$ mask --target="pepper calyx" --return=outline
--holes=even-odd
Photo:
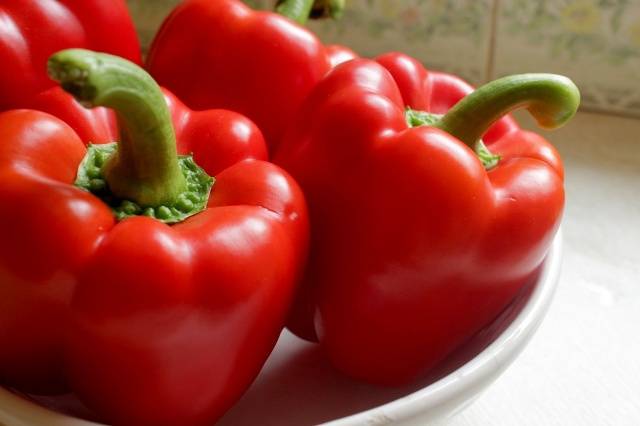
[[[178,156],[178,164],[186,183],[185,190],[179,194],[174,203],[150,206],[144,206],[134,201],[121,198],[116,196],[111,192],[103,173],[103,167],[107,162],[117,151],[118,147],[117,142],[107,144],[90,144],[87,149],[87,153],[79,165],[75,185],[95,195],[110,207],[117,219],[121,220],[134,216],[148,216],[168,224],[178,223],[206,209],[211,190],[215,182],[214,178],[209,175],[195,163],[191,155],[184,155]]]
[[[408,126],[410,127],[431,126],[436,127],[442,118],[443,114],[438,114],[407,108],[405,111],[405,119]],[[494,154],[489,150],[481,139],[478,139],[472,148],[485,169],[485,170],[489,170],[497,166],[501,158],[499,154]]]

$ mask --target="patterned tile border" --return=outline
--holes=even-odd
[[[476,84],[507,74],[525,72],[554,72],[568,75],[576,81],[583,94],[583,105],[585,109],[629,115],[640,116],[640,0],[347,0],[347,8],[343,20],[313,22],[308,25],[324,42],[346,44],[365,57],[393,50],[401,50],[423,61],[427,67],[455,73]],[[180,0],[127,0],[144,46],[148,44],[163,19]],[[244,0],[254,8],[271,9],[275,0]]]

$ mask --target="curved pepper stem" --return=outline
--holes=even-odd
[[[104,106],[115,110],[122,135],[117,152],[108,159],[102,170],[110,191],[117,197],[133,201],[142,206],[156,206],[174,203],[185,189],[186,182],[178,162],[175,133],[171,121],[171,116],[162,92],[151,76],[134,64],[116,56],[79,49],[67,49],[52,55],[48,64],[49,75],[86,107]]]
[[[540,126],[547,129],[560,127],[573,117],[577,110],[580,102],[580,94],[578,89],[572,81],[566,77],[552,74],[523,74],[504,77],[493,81],[479,88],[461,100],[448,111],[435,125],[465,143],[473,149],[477,148],[477,143],[492,124],[503,116],[519,108],[526,108],[534,117]]]
[[[317,19],[318,18],[330,17],[336,19],[342,16],[345,5],[345,0],[279,0],[276,5],[276,11],[280,14],[289,18],[297,22],[302,25],[306,24],[309,18]]]
[[[175,135],[169,110],[161,90],[150,76],[135,64],[116,56],[79,49],[68,49],[54,54],[48,61],[49,75],[86,107],[104,106],[115,110],[121,133],[120,143],[89,145],[85,156],[78,169],[75,185],[93,193],[109,205],[118,220],[137,215],[149,216],[166,223],[179,222],[206,209],[214,179],[195,163],[191,156],[178,156]]]

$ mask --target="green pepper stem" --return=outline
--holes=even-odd
[[[102,170],[110,190],[115,196],[136,202],[142,206],[156,206],[175,202],[179,194],[184,191],[186,184],[178,162],[175,133],[172,125],[170,113],[161,90],[149,74],[135,64],[115,56],[82,49],[67,49],[50,56],[48,64],[49,75],[86,107],[104,106],[115,110],[121,134],[117,152],[108,159]]]
[[[333,19],[339,19],[342,15],[344,11],[345,7],[345,0],[315,0],[311,12],[310,16],[312,19],[316,19],[329,17]]]
[[[281,0],[277,2],[276,12],[295,21],[302,25],[305,25],[310,15],[313,6],[314,0]]]
[[[559,127],[566,123],[576,112],[580,102],[580,94],[578,89],[571,80],[563,76],[551,74],[522,74],[504,77],[491,82],[479,88],[461,100],[447,112],[435,126],[447,132],[473,148],[492,124],[506,114],[520,108],[526,108],[534,117],[539,125],[543,128],[551,129]]]
[[[341,17],[345,7],[345,0],[279,0],[276,5],[276,11],[280,14],[289,18],[297,22],[302,25],[306,24],[309,18],[316,19],[329,17],[337,19]]]

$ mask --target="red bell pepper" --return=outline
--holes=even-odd
[[[395,78],[376,62],[358,59],[337,66],[309,95],[275,157],[275,162],[289,171],[302,187],[308,203],[312,229],[309,260],[300,294],[288,327],[302,338],[319,341],[335,366],[353,377],[384,384],[404,383],[425,373],[499,314],[519,290],[535,276],[559,225],[564,202],[562,163],[555,149],[539,135],[521,129],[508,118],[487,132],[491,124],[516,107],[527,107],[543,127],[557,127],[574,115],[580,95],[571,81],[559,76],[535,74],[506,77],[475,90],[452,108],[449,102],[460,97],[459,79],[430,74],[415,62],[396,65]],[[443,116],[405,109],[410,106],[447,113]]]
[[[352,50],[342,45],[326,45],[326,51],[332,68],[342,63],[358,57],[356,53]]]
[[[212,424],[250,385],[274,346],[286,317],[307,243],[308,223],[303,195],[293,180],[280,168],[266,161],[266,144],[256,126],[239,114],[222,110],[192,112],[168,93],[165,100],[152,79],[143,70],[117,57],[74,49],[55,54],[50,61],[51,75],[84,105],[115,108],[122,135],[120,143],[86,147],[70,127],[49,114],[30,110],[12,110],[0,114],[0,300],[0,383],[33,392],[49,392],[64,389],[66,382],[88,406],[106,420],[118,424],[153,425],[183,425]],[[208,196],[212,179],[206,174],[215,175],[215,186]],[[192,153],[193,157],[178,157],[177,153]]]
[[[46,63],[50,55],[62,49],[76,47],[87,48],[120,56],[137,63],[141,62],[139,43],[124,0],[68,0],[50,1],[28,0],[4,0],[0,6],[0,78],[0,111],[15,108],[32,108],[32,97],[56,85],[46,75]]]
[[[315,19],[320,19],[329,17],[333,19],[338,19],[342,16],[345,6],[345,0],[316,0],[312,1],[302,0],[280,0],[276,2],[276,11],[280,14],[295,20],[303,26],[307,23],[308,18]],[[325,48],[331,69],[341,63],[359,57],[356,53],[348,47],[341,45],[326,45]]]
[[[334,54],[327,51],[315,35],[288,19],[275,13],[252,10],[237,0],[186,0],[177,7],[165,21],[151,46],[147,63],[149,71],[160,84],[170,89],[189,106],[196,109],[213,108],[225,108],[240,112],[254,121],[264,133],[271,152],[275,149],[290,119],[316,83],[329,71]],[[309,13],[313,0],[287,0],[280,8],[281,12],[302,22]]]

